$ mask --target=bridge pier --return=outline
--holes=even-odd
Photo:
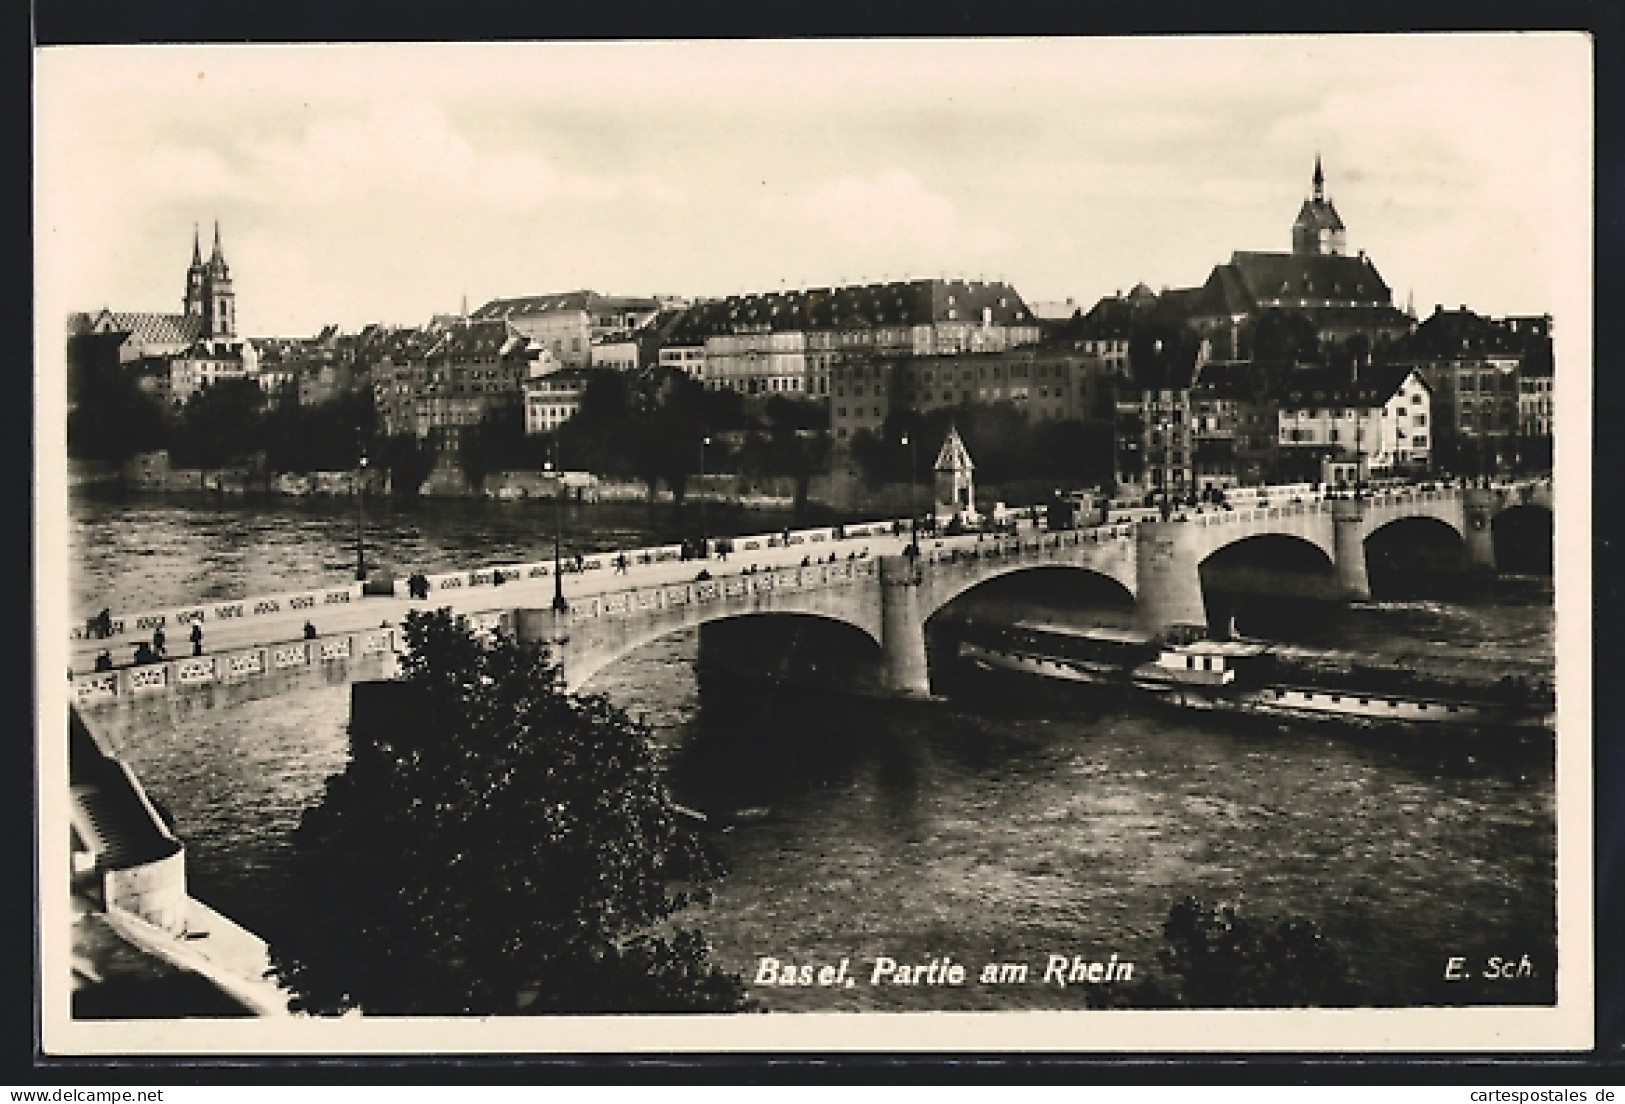
[[[879,556],[878,564],[881,595],[882,631],[881,684],[884,692],[899,697],[929,697],[931,693],[924,627],[919,598],[921,577],[918,565],[906,555]]]
[[[1338,590],[1341,597],[1348,600],[1368,600],[1371,595],[1366,563],[1363,530],[1364,501],[1359,499],[1337,499],[1332,501],[1333,536]]]
[[[1176,625],[1207,626],[1207,617],[1199,573],[1199,560],[1188,522],[1148,522],[1141,522],[1136,528],[1137,622],[1143,631],[1157,635]]]
[[[1494,492],[1484,488],[1471,488],[1464,491],[1462,500],[1464,541],[1468,569],[1475,571],[1495,572],[1496,566],[1492,524],[1495,502]]]

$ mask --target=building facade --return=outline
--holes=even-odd
[[[528,339],[532,346],[547,349],[560,364],[569,367],[588,367],[592,365],[593,343],[614,336],[624,336],[641,328],[659,314],[662,304],[653,297],[608,296],[588,289],[570,292],[491,300],[476,310],[468,320],[475,322],[505,321]]]

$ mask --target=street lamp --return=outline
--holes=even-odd
[[[699,549],[702,560],[708,557],[706,529],[704,489],[706,449],[711,442],[711,437],[702,435],[699,451],[699,461],[698,478],[695,490],[695,496],[699,510]]]
[[[568,605],[563,593],[562,584],[562,566],[561,543],[563,516],[563,497],[565,489],[562,469],[557,464],[558,450],[558,442],[556,437],[552,444],[552,458],[544,463],[544,469],[555,476],[554,498],[555,510],[554,571],[555,592],[552,602],[552,608],[555,613],[563,613],[568,611]]]
[[[1170,465],[1171,461],[1169,433],[1171,422],[1160,418],[1156,424],[1161,445],[1161,464],[1158,474],[1161,487],[1161,512],[1163,520],[1167,521],[1171,515],[1172,507],[1169,498],[1169,485],[1171,477]]]
[[[901,444],[910,448],[910,465],[909,469],[910,483],[909,505],[910,509],[910,542],[908,547],[910,556],[918,556],[919,552],[917,533],[919,519],[916,504],[917,446],[910,434],[904,433],[901,438]]]
[[[361,441],[360,427],[356,427],[358,454],[358,462],[355,492],[357,509],[356,530],[356,581],[362,582],[366,581],[366,568],[364,560],[364,522],[362,490],[368,459]]]

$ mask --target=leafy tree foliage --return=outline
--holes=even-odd
[[[212,468],[224,466],[253,452],[262,438],[262,415],[267,398],[256,381],[244,378],[220,379],[192,394],[183,407],[176,434],[170,444],[171,457],[176,466]]]
[[[540,468],[545,458],[539,442],[526,434],[524,408],[516,403],[498,407],[487,413],[482,422],[463,435],[458,459],[470,488],[479,489],[489,472],[507,469]]]
[[[408,614],[400,684],[410,700],[375,733],[352,726],[352,758],[294,833],[295,861],[305,908],[288,932],[273,938],[273,962],[295,997],[295,1010],[421,1015],[734,1009],[744,999],[742,982],[712,965],[701,933],[675,928],[674,913],[704,898],[718,866],[678,813],[663,784],[648,730],[602,698],[566,695],[544,651],[503,637],[482,638],[448,610]]]
[[[118,362],[116,345],[101,339],[105,335],[89,335],[69,339],[69,413],[67,431],[68,452],[71,457],[120,463],[140,451],[163,447],[165,436],[164,410],[158,400],[140,388],[132,371]]]
[[[901,408],[888,415],[879,434],[863,430],[852,436],[850,453],[871,486],[889,482],[907,482],[911,476],[922,489],[933,485],[935,459],[951,425],[957,429],[974,461],[978,484],[1006,485],[1024,482],[1061,484],[1068,488],[1101,484],[1112,479],[1112,425],[1073,419],[1030,422],[1025,411],[1011,403],[968,405],[921,412]],[[912,447],[900,444],[906,434],[914,443]]]
[[[376,462],[390,472],[391,493],[398,498],[411,498],[416,496],[422,484],[428,477],[434,466],[435,456],[415,435],[405,433],[378,440],[373,447],[377,455]]]
[[[1167,978],[1133,984],[1116,998],[1122,1004],[1143,1007],[1278,1007],[1343,1006],[1356,1003],[1358,995],[1345,958],[1312,920],[1297,918],[1264,922],[1242,915],[1232,904],[1209,904],[1189,895],[1172,906],[1163,930],[1168,945],[1158,952],[1158,961]]]
[[[376,414],[370,393],[361,392],[344,395],[322,404],[301,406],[294,397],[266,411],[253,431],[256,441],[265,449],[268,468],[278,472],[339,471],[355,468],[362,448],[368,449],[370,462],[382,459],[371,456]]]

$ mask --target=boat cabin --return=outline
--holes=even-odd
[[[1228,685],[1235,681],[1239,661],[1262,654],[1266,650],[1263,644],[1235,641],[1196,641],[1163,649],[1159,654],[1154,665],[1161,676],[1178,682],[1201,685]]]

